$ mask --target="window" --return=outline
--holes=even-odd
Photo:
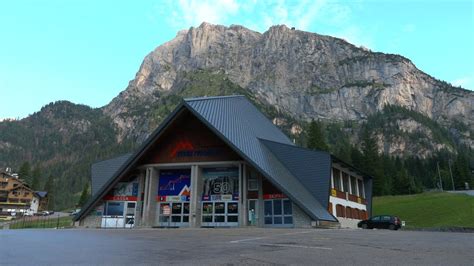
[[[348,207],[346,207],[346,215],[344,215],[348,218],[353,218],[352,215],[352,208]]]
[[[356,177],[352,176],[350,176],[351,189],[352,193],[350,194],[358,196],[357,189],[357,181]]]
[[[339,217],[345,217],[344,211],[344,207],[342,205],[338,204],[336,206],[336,216]]]
[[[391,219],[391,217],[389,216],[382,216],[382,221],[390,221]]]
[[[334,168],[333,169],[333,173],[334,187],[335,189],[341,191],[340,175],[340,171],[338,169]]]
[[[372,217],[371,220],[374,221],[380,221],[380,216],[374,216],[376,217]]]
[[[271,200],[264,200],[264,212],[265,216],[264,221],[265,225],[284,226],[293,225],[292,210],[292,205],[290,200],[286,199],[275,199]]]
[[[365,198],[364,188],[362,180],[358,179],[357,180],[359,191],[359,195],[361,198]]]
[[[248,191],[258,191],[258,181],[256,172],[252,171],[249,171],[248,184]]]
[[[124,210],[124,202],[107,202],[105,211],[105,215],[108,216],[123,216]]]
[[[342,174],[343,182],[343,191],[345,192],[349,192],[349,175],[347,173],[343,172]]]

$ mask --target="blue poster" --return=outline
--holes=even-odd
[[[190,169],[182,169],[178,170],[161,170],[160,173],[159,178],[158,201],[189,201],[190,191],[190,175],[191,173]]]

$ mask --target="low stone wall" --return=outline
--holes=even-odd
[[[337,217],[337,218],[339,221],[341,228],[354,228],[352,229],[358,228],[357,225],[361,220],[355,219],[351,219],[347,218]]]
[[[101,224],[102,216],[96,215],[96,213],[94,212],[89,214],[80,221],[79,225],[80,227],[93,228],[100,228],[101,226]]]
[[[297,205],[292,203],[293,215],[293,219],[294,227],[297,228],[311,228],[312,226],[312,219],[303,211]]]

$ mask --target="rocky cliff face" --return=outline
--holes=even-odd
[[[199,70],[216,71],[225,75],[230,81],[247,90],[259,99],[298,120],[323,119],[332,120],[364,120],[372,113],[382,110],[386,104],[402,106],[425,115],[445,126],[449,126],[453,120],[460,121],[471,129],[461,137],[469,146],[473,144],[470,134],[474,125],[473,107],[474,103],[474,92],[453,87],[446,83],[435,79],[417,69],[411,61],[399,55],[376,53],[353,45],[341,39],[290,29],[285,26],[274,26],[263,34],[238,26],[227,27],[205,23],[198,27],[179,32],[174,39],[158,47],[145,58],[134,80],[130,81],[129,87],[104,108],[104,112],[113,118],[121,131],[120,139],[137,133],[138,120],[127,114],[138,105],[151,105],[164,95],[176,93],[181,87],[181,78],[184,74]]]

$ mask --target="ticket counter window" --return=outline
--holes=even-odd
[[[132,228],[134,225],[135,210],[136,206],[136,202],[116,201],[107,201],[105,204],[104,215],[103,213],[101,227],[104,228]]]

